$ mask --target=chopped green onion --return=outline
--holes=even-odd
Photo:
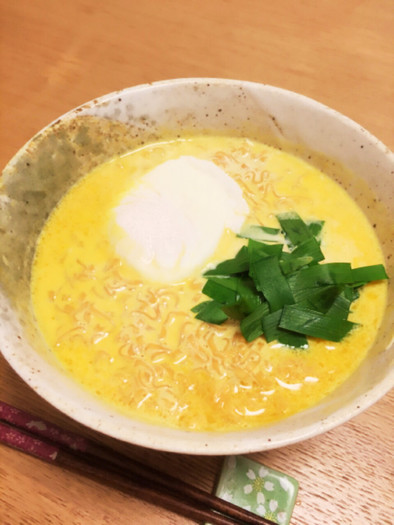
[[[302,268],[307,266],[313,262],[313,257],[307,255],[300,257],[294,257],[292,253],[283,252],[280,261],[281,270],[285,275],[289,275],[293,273]]]
[[[204,301],[196,305],[192,308],[191,309],[192,312],[197,314],[204,310],[207,305],[213,302],[213,301],[208,300],[210,301]]]
[[[321,232],[324,225],[324,221],[317,220],[313,221],[307,222],[307,225],[311,234],[315,237],[317,241],[319,241]]]
[[[220,275],[232,275],[241,273],[248,272],[249,268],[249,254],[247,246],[243,246],[236,255],[233,259],[229,259],[219,263],[216,267],[205,272],[203,276]]]
[[[269,307],[267,302],[263,302],[265,303],[260,304],[256,309],[241,321],[240,326],[241,332],[247,341],[250,342],[262,335],[263,335],[262,320],[269,312]]]
[[[249,273],[253,280],[258,291],[261,291],[268,302],[271,310],[273,312],[280,309],[286,304],[290,304],[295,303],[288,283],[280,268],[279,260],[276,256],[271,256],[252,263],[250,265]]]
[[[353,281],[350,263],[327,263],[325,264],[316,264],[300,270],[294,275],[290,276],[289,280],[289,284],[296,300],[298,300],[298,295],[303,289],[312,288],[320,286],[339,284],[347,284]]]
[[[239,236],[248,239],[248,244],[242,247],[234,257],[222,262],[204,274],[207,280],[202,291],[212,300],[200,303],[192,309],[198,319],[219,325],[229,318],[239,321],[241,332],[247,341],[252,341],[263,334],[268,342],[276,340],[288,346],[304,348],[308,346],[307,337],[315,337],[332,341],[340,341],[357,325],[347,320],[351,305],[359,296],[359,289],[369,282],[388,278],[383,265],[374,265],[352,269],[350,263],[322,263],[324,256],[321,250],[319,237],[324,223],[319,221],[304,222],[295,211],[277,215],[284,237],[280,235],[280,230],[261,226],[246,226]],[[274,240],[280,241],[273,245]]]
[[[299,244],[291,253],[284,252],[280,262],[283,273],[288,274],[294,273],[296,271],[301,268],[318,262],[324,259],[324,256],[316,239],[312,237]]]
[[[281,309],[267,315],[262,319],[262,325],[264,334],[267,342],[277,341],[288,346],[302,348],[308,348],[308,343],[306,337],[301,334],[292,332],[284,328],[280,327],[280,321],[282,316],[283,310]]]
[[[251,313],[255,308],[261,304],[262,300],[261,295],[255,288],[252,280],[248,277],[243,278],[239,277],[212,277],[210,276],[202,291],[206,295],[225,306],[233,306],[237,305],[237,313],[235,309],[227,310],[235,313],[229,317],[241,318],[245,315]]]
[[[208,279],[205,285],[202,290],[203,293],[212,299],[224,305],[228,305],[235,304],[239,299],[239,295],[236,288],[236,283],[234,278],[228,277],[213,277]]]
[[[245,225],[242,229],[238,236],[238,237],[243,238],[250,239],[261,242],[283,242],[283,239],[280,235],[280,229],[267,227],[256,225]]]
[[[297,304],[303,307],[318,311],[325,314],[332,306],[343,291],[343,287],[336,285],[327,285],[319,288],[315,288],[302,290],[303,293],[297,296]]]
[[[303,241],[291,252],[291,256],[295,258],[308,257],[312,259],[311,262],[318,262],[324,260],[324,256],[322,252],[319,244],[315,238],[312,237]]]
[[[287,239],[291,242],[293,246],[297,246],[310,238],[314,238],[308,225],[301,219],[297,213],[293,212],[286,212],[286,213],[277,214],[277,218],[284,232]]]
[[[242,321],[248,314],[246,313],[244,308],[242,308],[239,303],[232,305],[223,305],[222,308],[223,312],[230,318],[238,321]]]
[[[283,312],[279,323],[279,327],[284,328],[293,332],[299,333],[318,338],[336,342],[340,341],[357,325],[344,319],[340,319],[336,316],[330,316],[317,311],[301,307],[297,305],[288,305],[283,308]]]
[[[373,281],[383,280],[388,278],[384,266],[380,264],[376,265],[373,265],[352,269],[352,278],[354,283],[363,284]]]
[[[349,285],[344,287],[343,295],[351,302],[352,302],[359,298],[360,294],[359,292],[359,288],[355,286]]]
[[[228,316],[224,313],[220,304],[215,301],[205,301],[195,306],[192,310],[195,313],[197,313],[196,318],[200,320],[208,323],[217,324],[221,324],[228,319]]]
[[[275,256],[280,257],[282,253],[283,248],[283,244],[277,244],[271,245],[249,239],[247,248],[249,255],[249,263],[255,262],[267,257],[271,256]]]
[[[339,319],[347,319],[350,311],[350,307],[352,302],[348,297],[345,289],[343,292],[338,295],[332,303],[330,307],[326,312],[328,316],[335,316]]]

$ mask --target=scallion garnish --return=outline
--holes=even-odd
[[[215,324],[220,324],[227,320],[228,316],[223,312],[221,304],[216,302],[217,301],[205,301],[195,306],[192,311],[197,314],[196,318],[205,322]]]
[[[347,334],[356,324],[335,315],[328,315],[315,310],[311,310],[307,308],[300,307],[299,305],[288,305],[284,307],[279,323],[279,327],[286,329],[290,331],[318,338],[336,342],[342,340]]]
[[[243,318],[240,323],[240,328],[243,335],[248,342],[252,341],[263,334],[262,320],[265,316],[269,314],[269,307],[267,302],[263,302],[251,313],[246,317]]]
[[[280,309],[286,304],[294,304],[294,299],[287,280],[281,270],[279,260],[277,256],[269,256],[261,259],[250,264],[249,274],[252,278],[258,291],[262,292],[270,307],[270,311],[273,312]]]
[[[303,334],[288,330],[286,327],[279,326],[283,313],[283,309],[281,309],[265,316],[262,320],[263,332],[268,343],[275,340],[288,346],[302,348],[307,348],[308,344],[307,339]]]
[[[204,276],[217,275],[232,275],[241,273],[248,272],[249,268],[249,256],[247,247],[243,246],[236,255],[233,259],[229,259],[218,264],[215,268],[208,270],[204,273]]]
[[[320,245],[320,237],[324,221],[304,222],[295,211],[277,215],[280,229],[249,225],[244,228],[239,236],[249,240],[234,257],[220,263],[216,267],[205,272],[206,283],[202,291],[212,300],[203,302],[193,308],[196,318],[209,323],[220,324],[231,318],[240,322],[240,331],[248,342],[264,335],[268,342],[276,340],[290,347],[304,348],[308,346],[307,336],[333,341],[341,341],[357,324],[347,320],[352,302],[359,298],[359,289],[367,283],[388,278],[385,269],[381,264],[352,269],[350,263],[323,263],[324,257]]]

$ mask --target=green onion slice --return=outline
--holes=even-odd
[[[320,236],[324,225],[324,221],[316,220],[308,222],[307,221],[307,225],[311,234],[315,237],[317,241],[320,241]]]
[[[231,305],[236,303],[239,299],[239,294],[237,291],[237,279],[230,277],[213,277],[208,279],[205,285],[202,290],[203,293],[212,299],[219,303],[223,305]]]
[[[261,226],[259,225],[245,225],[241,230],[237,237],[249,239],[261,242],[283,242],[283,239],[280,234],[280,229]]]
[[[330,316],[317,311],[295,305],[288,305],[283,308],[283,312],[280,319],[279,327],[298,333],[330,341],[339,342],[357,325],[347,320],[338,318],[337,316]]]
[[[328,316],[334,316],[340,319],[347,319],[350,312],[350,307],[352,302],[349,298],[346,289],[336,297],[329,308],[326,312]]]
[[[248,314],[252,312],[255,308],[261,304],[262,300],[262,296],[255,288],[252,280],[248,277],[236,277],[210,276],[202,291],[206,295],[224,306],[238,306],[239,313]],[[243,318],[237,314],[234,318]]]
[[[275,244],[271,245],[261,242],[250,239],[247,246],[249,257],[249,263],[255,262],[270,256],[275,256],[280,258],[283,250],[283,244]]]
[[[352,274],[353,282],[359,284],[357,285],[362,285],[372,281],[377,281],[381,280],[388,279],[387,274],[383,265],[379,264],[377,265],[373,265],[352,269]]]
[[[290,241],[293,246],[297,246],[311,238],[314,238],[309,227],[300,217],[296,212],[286,212],[286,213],[277,214],[277,218],[285,235],[286,238]]]
[[[290,304],[294,303],[292,292],[286,279],[281,270],[278,258],[273,255],[251,263],[249,273],[253,280],[258,291],[261,291],[268,302],[271,310],[273,312],[280,309],[286,304]]]
[[[297,301],[299,295],[305,289],[318,287],[327,285],[346,284],[353,282],[351,266],[350,263],[328,263],[324,264],[320,264],[312,265],[306,268],[302,269],[294,275],[290,276],[289,281],[290,288],[291,288]]]
[[[192,307],[192,311],[197,314],[196,317],[198,319],[205,322],[215,324],[221,324],[229,318],[223,311],[220,303],[218,303],[215,301],[205,301],[200,303],[193,308]]]
[[[308,343],[307,338],[302,334],[287,330],[287,329],[280,326],[280,321],[283,313],[282,309],[265,316],[262,320],[263,331],[267,342],[271,342],[275,340],[287,346],[301,348],[308,348]]]
[[[241,332],[247,341],[250,342],[263,334],[262,320],[269,312],[269,307],[267,302],[263,302],[265,303],[260,304],[257,308],[240,322],[240,326]]]
[[[226,275],[232,275],[241,273],[248,272],[249,268],[249,254],[247,246],[243,246],[236,255],[233,259],[229,259],[219,263],[216,267],[205,272],[203,276]]]

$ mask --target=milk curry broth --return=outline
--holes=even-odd
[[[180,280],[162,281],[153,279],[134,267],[118,247],[124,236],[114,219],[116,209],[128,193],[142,183],[146,174],[163,163],[186,156],[209,161],[226,173],[240,188],[248,209],[243,223],[277,227],[276,214],[294,210],[305,220],[324,220],[321,243],[326,262],[350,262],[353,267],[383,263],[383,256],[373,229],[360,209],[343,188],[319,170],[293,155],[252,140],[223,137],[193,137],[151,144],[100,165],[74,185],[50,215],[37,244],[32,277],[32,303],[43,336],[62,367],[81,385],[115,409],[131,417],[171,427],[199,431],[224,431],[256,427],[280,420],[316,404],[346,380],[364,359],[375,338],[385,309],[387,283],[379,282],[367,285],[353,304],[349,320],[359,324],[345,339],[337,343],[310,338],[308,349],[289,348],[274,341],[268,344],[262,336],[248,344],[239,331],[239,324],[229,320],[219,326],[201,322],[194,317],[191,308],[207,298],[202,294],[204,270],[235,254],[245,242],[226,226],[212,253]]]

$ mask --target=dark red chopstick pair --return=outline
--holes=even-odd
[[[274,522],[258,516],[233,504],[158,470],[75,434],[0,401],[0,442],[46,461],[99,480],[127,493],[158,504],[177,513],[200,522],[208,522],[214,525],[232,525],[236,524],[263,525],[272,525]]]

